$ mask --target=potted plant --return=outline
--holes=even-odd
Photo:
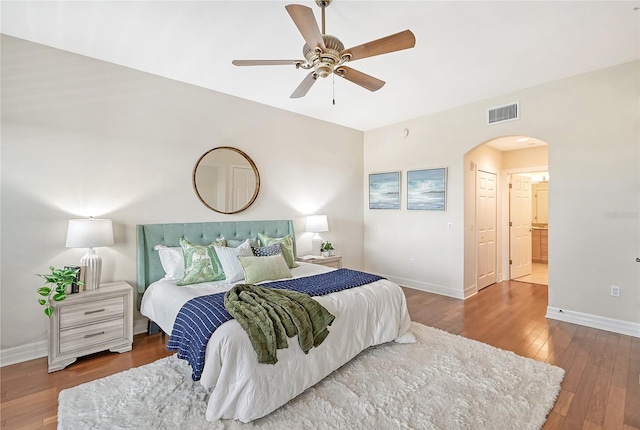
[[[47,274],[37,274],[46,281],[44,286],[40,287],[38,290],[38,294],[47,298],[42,298],[38,299],[39,304],[45,306],[44,312],[49,318],[53,313],[52,301],[63,301],[66,297],[68,288],[75,282],[82,286],[83,283],[77,280],[77,277],[79,270],[78,268],[68,268],[58,269],[51,266],[49,268],[51,273]]]
[[[321,245],[321,254],[326,257],[332,255],[334,251],[334,248],[331,242],[325,241],[323,241]]]

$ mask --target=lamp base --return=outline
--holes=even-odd
[[[320,237],[319,233],[315,233],[313,237],[312,238],[312,254],[317,256],[321,254],[321,245],[323,241],[324,240]]]
[[[96,254],[93,248],[89,248],[80,261],[81,266],[84,266],[85,271],[84,288],[86,290],[93,290],[99,288],[101,274],[102,260],[100,256]]]

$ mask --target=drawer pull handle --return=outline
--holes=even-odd
[[[105,308],[100,309],[91,311],[87,311],[83,313],[86,315],[102,312],[105,311]]]
[[[89,338],[102,335],[105,334],[105,331],[101,331],[101,332],[90,334],[85,335],[84,338]]]

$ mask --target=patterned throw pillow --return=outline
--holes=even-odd
[[[285,260],[289,268],[294,268],[300,266],[295,261],[295,257],[293,249],[293,238],[289,235],[279,238],[273,238],[261,233],[258,233],[258,237],[261,245],[266,246],[274,244],[280,244],[282,253]]]
[[[275,243],[271,245],[260,247],[251,247],[254,256],[263,257],[277,255],[282,253],[280,243]]]
[[[220,238],[216,238],[214,242],[214,245],[220,247],[226,247],[227,245],[227,240],[223,237],[218,237]]]
[[[217,281],[225,279],[225,275],[220,262],[215,251],[215,245],[213,244],[207,246],[203,245],[194,244],[181,237],[180,242],[184,254],[185,268],[185,272],[184,277],[176,284],[181,286],[205,282]]]

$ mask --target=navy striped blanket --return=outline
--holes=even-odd
[[[168,350],[177,351],[178,358],[187,360],[192,368],[192,378],[195,382],[200,379],[204,365],[206,346],[212,334],[219,326],[233,318],[224,307],[224,292],[210,295],[195,297],[184,304],[178,314],[167,346]],[[384,278],[379,276],[349,269],[339,269],[331,272],[305,277],[260,284],[261,287],[292,290],[312,296],[320,296],[364,285]]]

